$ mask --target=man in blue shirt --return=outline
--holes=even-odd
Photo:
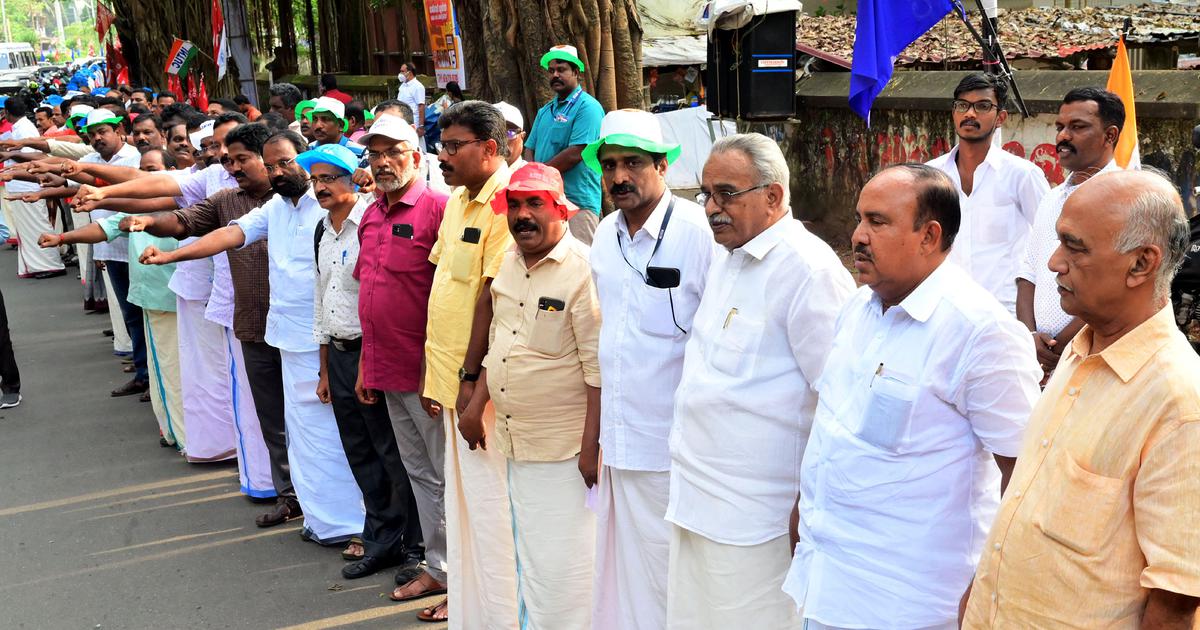
[[[551,87],[557,95],[538,111],[531,130],[526,140],[524,156],[527,161],[544,163],[559,170],[562,174],[567,198],[582,209],[568,221],[573,236],[590,245],[593,233],[599,221],[601,202],[600,176],[582,163],[582,152],[585,146],[599,138],[600,125],[604,115],[603,106],[579,85],[579,76],[584,70],[584,64],[574,46],[563,45],[554,47],[541,58],[541,66],[548,71]]]

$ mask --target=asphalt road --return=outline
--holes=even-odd
[[[85,315],[75,268],[66,277],[44,280],[20,280],[15,277],[16,254],[5,246],[0,253],[0,280],[22,378],[23,404],[0,414],[0,628],[62,629],[191,628],[444,628],[415,620],[415,611],[436,602],[434,598],[398,605],[385,598],[393,579],[390,571],[354,582],[342,579],[340,550],[302,541],[298,522],[264,530],[252,521],[265,507],[252,504],[239,493],[234,464],[189,464],[173,450],[159,447],[157,428],[149,403],[109,396],[109,391],[126,380],[109,339],[100,332],[110,324],[106,315]]]

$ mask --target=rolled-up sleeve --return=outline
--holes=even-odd
[[[1134,484],[1133,501],[1135,528],[1139,545],[1146,560],[1146,567],[1139,578],[1141,586],[1148,589],[1157,589],[1200,598],[1200,529],[1195,524],[1200,521],[1200,437],[1200,418],[1194,417],[1163,432],[1146,451]]]

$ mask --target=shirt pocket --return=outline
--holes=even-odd
[[[747,371],[757,351],[764,329],[764,323],[741,316],[735,315],[728,319],[728,324],[719,330],[712,351],[712,366],[719,371],[732,376],[738,376]]]
[[[674,338],[679,332],[672,314],[671,297],[667,289],[662,289],[645,286],[641,291],[641,310],[639,328],[648,335],[657,337]]]
[[[1101,549],[1109,539],[1121,518],[1121,500],[1126,483],[1121,479],[1097,474],[1084,469],[1066,449],[1060,448],[1051,457],[1055,458],[1054,467],[1062,471],[1062,479],[1056,479],[1048,490],[1045,501],[1039,508],[1040,520],[1035,517],[1034,522],[1047,537],[1082,555],[1092,555]]]
[[[565,355],[566,337],[568,317],[566,311],[552,311],[537,309],[531,328],[527,343],[528,348],[537,353],[553,357],[560,357]]]
[[[910,431],[912,411],[919,392],[915,377],[893,372],[883,371],[872,378],[867,405],[854,432],[860,439],[881,449],[897,454],[907,439]]]
[[[460,241],[454,244],[450,259],[450,275],[453,280],[465,283],[470,283],[478,279],[481,273],[480,244]]]
[[[1015,206],[1008,202],[997,206],[981,208],[982,212],[978,212],[974,218],[977,225],[976,232],[976,237],[981,244],[989,246],[1006,245],[1012,242],[1014,229],[1013,220],[1016,210]]]

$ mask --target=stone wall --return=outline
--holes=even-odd
[[[870,129],[844,105],[849,74],[816,75],[799,85],[799,115],[793,120],[777,122],[739,122],[739,129],[762,132],[780,142],[791,168],[792,201],[794,212],[832,245],[844,247],[854,226],[853,211],[858,191],[874,172],[891,164],[929,160],[948,151],[955,142],[949,106],[953,89],[964,74],[959,72],[902,72],[877,102]],[[1196,181],[1195,151],[1191,145],[1191,130],[1200,120],[1200,73],[1166,71],[1137,73],[1139,142],[1143,163],[1167,171],[1179,187],[1192,213],[1191,193]],[[1105,85],[1105,72],[1023,72],[1018,78],[1032,114],[1028,119],[1013,111],[1002,133],[1004,148],[1038,164],[1052,184],[1062,183],[1063,174],[1054,149],[1054,115],[1063,94],[1080,85]]]

